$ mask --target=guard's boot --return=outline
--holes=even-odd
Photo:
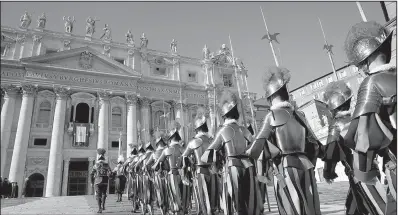
[[[97,213],[102,213],[101,202],[101,198],[99,197],[97,197],[97,201],[99,210],[98,209]]]
[[[103,196],[102,199],[102,210],[105,210],[105,206],[106,196]]]

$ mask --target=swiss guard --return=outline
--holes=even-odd
[[[194,121],[194,127],[196,134],[193,140],[189,142],[182,156],[183,160],[183,165],[182,170],[185,174],[189,171],[188,168],[194,166],[193,181],[194,191],[196,199],[198,211],[197,210],[197,214],[210,215],[214,214],[217,208],[217,203],[218,193],[216,188],[217,184],[217,176],[215,171],[211,171],[211,166],[208,164],[201,161],[201,157],[210,144],[211,140],[208,134],[208,128],[204,114],[199,108]],[[184,178],[183,181],[189,181],[189,179]],[[190,159],[192,155],[193,159]],[[191,163],[193,160],[195,163]]]
[[[263,209],[262,199],[257,184],[255,177],[255,169],[253,163],[249,157],[244,153],[247,146],[247,142],[253,142],[253,138],[247,128],[238,124],[239,115],[238,106],[238,99],[236,95],[230,91],[224,90],[220,99],[219,106],[222,112],[224,123],[215,136],[213,141],[201,157],[201,161],[204,163],[213,163],[217,162],[217,154],[220,150],[223,152],[225,161],[224,176],[225,183],[223,183],[223,188],[224,214],[228,215],[233,214],[255,215],[260,214]]]
[[[122,195],[124,191],[126,182],[126,178],[124,174],[123,169],[124,157],[121,155],[119,155],[118,159],[118,163],[116,167],[114,168],[113,173],[116,176],[115,181],[115,189],[117,196],[117,201],[115,202],[121,202],[122,200]]]
[[[127,165],[125,162],[126,168],[126,170],[130,176],[129,184],[130,186],[129,200],[133,203],[133,207],[132,212],[134,213],[139,210],[139,206],[138,189],[138,180],[137,175],[135,172],[134,167],[139,158],[138,153],[136,146],[134,146],[131,152],[131,155],[127,161]],[[140,143],[141,141],[142,140],[137,141]]]
[[[276,67],[270,67],[263,77],[263,84],[266,96],[268,100],[272,105],[270,111],[265,117],[262,127],[257,136],[254,142],[247,151],[247,154],[256,159],[263,155],[263,160],[272,160],[274,165],[274,172],[275,194],[280,215],[316,215],[321,214],[320,205],[314,172],[314,168],[318,157],[321,144],[316,138],[308,124],[303,113],[296,111],[293,106],[289,101],[289,95],[286,86],[290,79],[290,72],[286,68]]]
[[[95,186],[96,197],[98,204],[99,209],[97,213],[102,213],[103,210],[105,210],[105,203],[107,191],[109,176],[112,174],[111,169],[109,165],[105,160],[104,154],[106,153],[106,150],[102,148],[98,148],[97,151],[98,156],[96,164],[94,165],[90,175],[91,177],[91,184],[94,184]]]
[[[170,206],[169,207],[173,215],[174,214],[184,214],[183,201],[189,201],[181,197],[185,186],[183,185],[180,174],[179,169],[182,152],[182,146],[180,145],[181,137],[178,131],[181,127],[180,123],[178,121],[172,120],[168,127],[170,131],[168,141],[170,142],[168,148],[164,149],[160,157],[156,161],[154,165],[155,169],[159,169],[163,162],[168,162],[169,170],[167,183],[169,196],[168,198]]]
[[[150,141],[145,145],[145,150],[146,150],[142,163],[141,168],[143,168],[143,187],[144,191],[143,200],[143,204],[146,210],[146,211],[145,211],[143,207],[143,215],[144,213],[145,215],[148,210],[148,214],[152,215],[153,213],[153,204],[152,204],[155,200],[155,195],[153,181],[153,170],[149,168],[146,168],[146,164],[149,159],[151,159],[152,154],[154,153],[154,149]]]
[[[323,176],[328,183],[332,183],[334,179],[338,177],[335,171],[336,166],[338,162],[341,162],[345,168],[346,175],[348,176],[350,186],[345,204],[346,214],[350,215],[361,214],[378,214],[375,207],[363,190],[361,183],[353,177],[352,165],[353,157],[351,150],[344,143],[344,134],[350,123],[351,117],[351,113],[350,108],[352,96],[352,91],[348,85],[344,81],[340,80],[329,84],[325,87],[324,99],[331,114],[332,114],[331,121],[329,124],[328,136],[325,148],[325,154],[323,159],[324,163],[324,169]]]
[[[161,211],[161,215],[166,215],[168,211],[169,206],[168,199],[168,195],[166,177],[169,170],[168,163],[166,162],[161,163],[158,169],[152,168],[155,161],[161,156],[162,152],[166,149],[167,145],[165,141],[165,132],[157,130],[154,135],[155,137],[156,150],[152,154],[150,158],[144,165],[146,169],[154,169],[154,175],[153,182],[156,194],[157,204]]]
[[[145,193],[144,182],[144,178],[143,161],[145,157],[145,145],[143,144],[141,144],[138,149],[138,153],[137,160],[134,165],[134,171],[137,176],[137,191],[138,201],[141,206],[141,208],[144,214],[147,210],[146,207],[144,203]]]
[[[396,213],[396,141],[397,137],[396,124],[397,117],[396,112],[396,93],[397,83],[396,66],[389,63],[391,59],[391,43],[393,31],[391,32],[383,26],[373,21],[368,22],[362,22],[355,25],[350,29],[345,42],[345,51],[350,64],[355,66],[367,76],[363,81],[359,87],[356,105],[348,131],[345,137],[345,144],[354,150],[354,176],[365,184],[364,188],[369,193],[371,193],[370,197],[376,206],[381,202],[386,202],[386,207],[377,208],[378,214],[387,214]],[[382,156],[385,164],[384,169],[388,183],[388,196],[385,192],[384,188],[380,185],[378,169],[375,160],[376,155]]]

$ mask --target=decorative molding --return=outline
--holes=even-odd
[[[137,105],[138,101],[138,96],[136,94],[126,93],[125,96],[127,103],[127,105]]]
[[[29,157],[28,160],[28,166],[32,165],[35,166],[47,166],[48,162],[48,158],[46,157]]]
[[[109,57],[110,57],[110,54],[111,46],[107,45],[104,45],[103,48],[103,54]]]
[[[26,171],[26,173],[27,177],[28,177],[33,174],[38,173],[42,174],[45,178],[47,174],[47,168],[45,167],[40,168],[36,167],[38,168],[30,169],[28,168]]]
[[[98,91],[97,93],[98,97],[100,100],[100,101],[102,100],[107,101],[109,100],[111,95],[112,95],[112,92],[103,90],[104,91]]]
[[[26,83],[25,83],[21,84],[21,85],[23,93],[24,98],[26,96],[33,96],[37,93],[38,87],[38,85],[34,85]]]
[[[54,91],[57,97],[57,99],[61,100],[63,99],[67,99],[69,97],[70,93],[70,87],[58,86],[54,86]]]
[[[119,96],[115,96],[115,97],[110,98],[110,100],[112,104],[114,103],[118,104],[122,104],[122,105],[126,104],[126,100],[123,98]]]
[[[69,40],[63,40],[64,50],[70,50],[71,48],[71,41]]]
[[[26,35],[24,34],[18,34],[16,40],[17,43],[22,44],[24,43],[26,39]]]
[[[93,54],[87,51],[85,51],[81,53],[79,61],[79,66],[83,68],[84,69],[88,69],[92,68],[93,60]]]
[[[134,54],[136,50],[134,49],[129,49],[128,52],[129,57],[133,57]]]
[[[148,108],[151,102],[151,99],[144,97],[140,97],[139,99],[141,107],[146,108]]]
[[[42,38],[43,38],[43,36],[37,35],[33,35],[32,39],[33,37],[33,41],[36,45],[36,43],[40,43]]]
[[[1,89],[4,93],[4,97],[7,98],[11,96],[13,96],[17,95],[20,91],[20,87],[14,86],[16,85],[3,85],[2,84]]]
[[[47,99],[51,100],[57,95],[53,92],[48,90],[43,90],[38,92],[38,97],[44,98]]]

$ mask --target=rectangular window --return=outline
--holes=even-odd
[[[161,76],[165,76],[167,75],[166,70],[166,68],[155,67],[153,70],[153,74]]]
[[[119,146],[119,141],[112,141],[111,144],[112,148],[118,148]]]
[[[121,58],[114,58],[114,60],[124,65],[125,65],[125,60]]]
[[[225,87],[232,87],[233,85],[232,78],[232,74],[223,74],[223,82]]]
[[[58,50],[54,49],[46,49],[46,54],[49,54],[58,52]]]
[[[34,146],[46,146],[47,142],[47,139],[43,138],[37,138],[35,139],[34,140]]]
[[[197,82],[196,77],[196,73],[194,72],[189,72],[188,75],[188,81],[191,82]]]

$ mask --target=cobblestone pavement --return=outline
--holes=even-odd
[[[63,197],[43,198],[11,199],[1,199],[1,214],[80,214],[96,214],[97,208],[96,201],[93,196],[61,196]],[[348,189],[348,182],[336,182],[330,185],[324,183],[318,184],[319,193],[321,204],[321,210],[323,215],[344,215],[344,205],[345,199]],[[133,214],[129,211],[133,208],[124,195],[123,202],[116,202],[116,195],[109,195],[106,204],[106,209],[102,214]],[[267,215],[277,215],[278,212],[272,187],[268,187],[269,199],[270,197],[271,212],[268,212],[267,203],[265,206]],[[159,210],[155,210],[156,215],[160,214]]]

